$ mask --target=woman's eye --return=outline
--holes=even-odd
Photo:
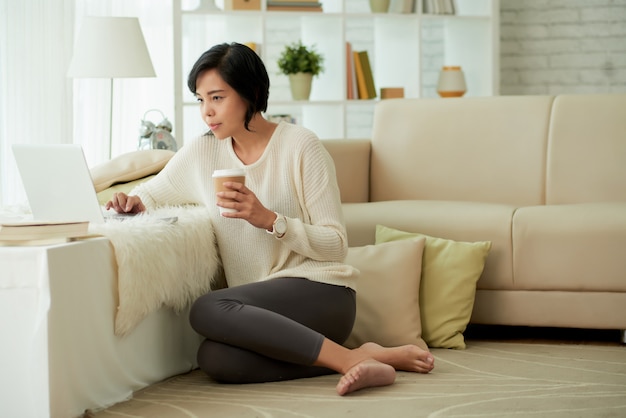
[[[214,101],[218,101],[222,99],[224,97],[220,96],[213,96],[212,99]]]
[[[197,102],[202,103],[203,101],[203,99],[199,97],[196,97]]]

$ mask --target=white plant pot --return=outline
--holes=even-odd
[[[370,0],[370,8],[372,13],[387,13],[389,8],[390,2],[390,0]]]
[[[308,100],[310,95],[313,75],[310,73],[298,73],[294,74],[290,74],[289,76],[290,86],[293,100]]]

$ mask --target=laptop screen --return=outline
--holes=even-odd
[[[81,146],[74,144],[13,144],[12,149],[33,216],[34,220],[57,221],[87,221],[97,223],[104,222],[104,217],[96,193],[88,166]]]

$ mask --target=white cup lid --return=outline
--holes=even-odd
[[[224,177],[241,176],[245,176],[245,170],[243,169],[238,168],[235,168],[231,169],[222,169],[216,170],[214,171],[212,176],[215,177]]]

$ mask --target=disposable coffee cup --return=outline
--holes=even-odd
[[[214,181],[215,193],[222,191],[232,191],[232,189],[225,188],[223,184],[226,182],[237,182],[245,184],[245,171],[242,169],[221,169],[219,170],[215,170],[212,176]],[[233,208],[226,208],[219,206],[219,210],[220,214],[227,212],[237,212],[237,210]],[[218,198],[218,202],[234,201],[232,199],[222,198]]]

